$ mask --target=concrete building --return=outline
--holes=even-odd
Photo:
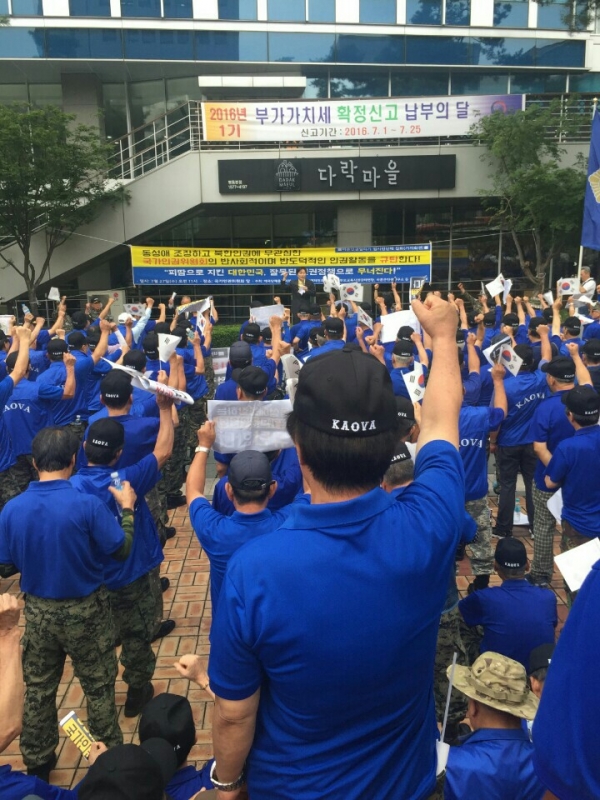
[[[439,134],[425,138],[378,138],[276,143],[203,141],[199,101],[366,100],[491,95],[524,95],[528,103],[576,91],[588,108],[600,85],[600,29],[568,31],[562,1],[541,8],[532,0],[131,0],[0,0],[0,15],[7,15],[10,24],[0,28],[0,101],[58,105],[99,130],[115,146],[111,175],[129,184],[130,202],[103,214],[57,251],[45,289],[52,284],[73,295],[123,286],[131,300],[139,296],[131,286],[129,250],[121,243],[214,247],[355,246],[434,242],[434,279],[485,279],[514,264],[510,240],[491,228],[478,197],[488,177],[478,149],[467,139]],[[438,155],[456,156],[454,184],[410,189],[321,185],[314,191],[231,193],[223,183],[227,161],[260,161],[255,171],[288,159],[394,159]],[[22,281],[10,268],[0,268],[0,292],[6,304],[24,293]],[[582,143],[569,146],[574,150],[586,150]],[[169,295],[168,286],[153,294]]]

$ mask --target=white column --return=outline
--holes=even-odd
[[[359,0],[336,0],[336,23],[359,23]]]
[[[193,17],[196,19],[218,19],[218,0],[193,0]]]
[[[489,27],[493,26],[494,8],[494,0],[472,0],[471,5],[471,26],[476,27]]]
[[[406,25],[406,0],[397,0],[397,25]]]
[[[69,4],[68,0],[43,0],[43,15],[46,17],[69,17]]]
[[[529,13],[528,26],[531,30],[537,28],[538,16],[538,3],[533,0],[529,0]]]
[[[257,0],[257,18],[259,21],[268,20],[268,7],[267,0]]]
[[[120,0],[110,0],[110,4],[111,14],[112,17],[121,17],[121,5]]]

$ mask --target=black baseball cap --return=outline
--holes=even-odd
[[[585,354],[593,360],[600,360],[600,339],[592,338],[585,342],[585,344],[581,348],[581,352]]]
[[[473,311],[471,311],[467,313],[467,322],[469,327],[475,327],[477,324],[476,317],[478,316],[477,312]]]
[[[542,316],[546,324],[551,324],[553,319],[553,309],[550,307],[542,309]]]
[[[556,378],[565,382],[569,382],[574,381],[576,373],[575,364],[572,358],[563,356],[559,356],[541,366],[542,371]]]
[[[261,334],[263,338],[263,342],[266,344],[271,344],[272,342],[272,331],[270,327],[266,327],[261,329]]]
[[[229,466],[227,480],[234,489],[251,491],[263,489],[272,484],[272,475],[270,463],[266,454],[257,451],[249,450],[235,455]]]
[[[79,350],[87,343],[87,339],[84,333],[79,330],[74,330],[69,334],[67,342],[69,350]]]
[[[528,326],[529,331],[537,331],[538,326],[547,324],[547,322],[544,318],[537,316],[531,317],[529,321]]]
[[[252,352],[249,344],[244,341],[237,341],[231,345],[229,353],[229,358],[232,368],[243,368],[252,364]]]
[[[267,387],[268,381],[268,375],[264,370],[256,366],[248,366],[239,371],[234,378],[245,394],[252,395],[257,397],[263,394]]]
[[[129,350],[123,357],[123,366],[130,367],[141,373],[143,373],[146,367],[147,359],[145,353],[140,350]]]
[[[388,371],[378,360],[354,347],[347,345],[340,349],[309,360],[300,371],[294,405],[294,412],[301,422],[312,428],[335,436],[346,437],[369,437],[388,431],[398,431],[399,423],[391,380]]]
[[[314,344],[317,340],[317,336],[324,337],[324,330],[322,325],[314,327],[310,330],[308,338]]]
[[[94,764],[89,767],[88,772],[78,788],[79,800],[163,800],[164,790],[178,768],[177,760],[173,748],[169,742],[163,739],[151,738],[140,745],[126,744],[113,747],[98,757]]]
[[[78,330],[84,329],[91,320],[91,319],[85,312],[81,311],[76,311],[71,315],[71,319],[73,324],[73,328]]]
[[[124,443],[124,429],[123,425],[113,418],[107,417],[100,419],[93,423],[87,430],[86,439],[87,444],[103,448],[111,451],[115,451],[123,447]]]
[[[415,419],[414,407],[411,400],[402,396],[395,396],[397,415],[401,420],[408,420],[414,423]]]
[[[251,299],[249,308],[258,308],[263,306],[262,302],[258,300],[252,300]]]
[[[391,459],[390,464],[391,465],[406,461],[412,458],[411,454],[404,442],[399,442],[397,445],[393,455]]]
[[[344,325],[343,321],[339,318],[335,317],[328,317],[323,324],[324,333],[328,334],[339,335],[343,334],[344,329]]]
[[[146,354],[149,358],[153,360],[158,358],[159,352],[159,344],[158,335],[154,333],[150,333],[143,338],[142,345],[143,349]]]
[[[519,319],[517,314],[511,313],[503,315],[502,322],[503,325],[510,326],[514,328],[518,328],[519,324]]]
[[[414,346],[412,341],[401,340],[397,340],[393,348],[393,355],[403,358],[409,357],[413,355]]]
[[[592,419],[599,416],[600,410],[600,396],[591,386],[583,385],[574,388],[562,395],[562,401],[573,414],[579,417]]]
[[[309,309],[309,312],[311,316],[317,316],[320,318],[321,314],[321,310],[319,306],[317,305],[311,305]]]
[[[254,323],[249,323],[244,330],[242,337],[243,341],[250,343],[258,343],[260,336],[260,328],[258,324]]]
[[[179,767],[185,762],[196,739],[196,730],[190,703],[186,697],[170,693],[163,693],[152,699],[145,707],[140,718],[139,731],[140,743],[153,738],[164,739],[172,745]]]
[[[464,346],[466,342],[465,336],[465,332],[464,330],[459,328],[456,332],[456,341],[459,346],[462,345]]]
[[[101,301],[99,297],[97,296],[93,296],[90,301],[91,304],[101,303]]]
[[[54,338],[50,340],[47,346],[47,351],[48,355],[61,355],[68,352],[68,347],[67,343],[62,339],[58,338]]]
[[[483,316],[483,326],[489,328],[494,327],[496,320],[496,315],[494,311],[487,311]]]
[[[570,333],[579,335],[581,332],[581,321],[578,317],[572,316],[566,318],[563,323],[563,328]]]
[[[532,650],[529,657],[529,665],[528,674],[530,675],[538,670],[546,668],[547,669],[550,665],[555,648],[555,644],[551,643],[545,643]]]
[[[398,330],[396,337],[396,341],[408,341],[412,343],[411,336],[415,333],[414,329],[410,326],[401,326]]]
[[[100,383],[100,392],[102,397],[119,403],[123,406],[128,401],[132,394],[131,376],[124,371],[117,368],[107,373]]]
[[[502,567],[509,569],[519,569],[525,567],[527,563],[527,554],[524,544],[518,539],[511,537],[507,537],[499,540],[496,546],[494,558],[497,564]]]
[[[535,355],[533,350],[531,346],[523,344],[519,344],[515,346],[514,351],[518,357],[522,359],[523,363],[521,368],[530,369],[534,366],[535,360]]]

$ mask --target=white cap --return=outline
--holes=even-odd
[[[118,324],[122,324],[126,323],[129,319],[132,319],[132,315],[127,312],[122,312],[118,317]]]

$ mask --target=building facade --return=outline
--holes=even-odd
[[[525,95],[525,102],[543,102],[568,93],[577,93],[587,108],[600,88],[600,30],[594,22],[586,29],[567,29],[564,1],[541,7],[533,0],[176,0],[0,0],[0,14],[9,20],[0,30],[0,103],[55,104],[93,126],[115,146],[111,175],[129,184],[130,202],[108,212],[57,251],[48,285],[60,284],[74,294],[125,286],[132,297],[128,250],[121,243],[226,247],[341,246],[434,243],[434,279],[439,282],[476,281],[516,268],[509,238],[490,228],[478,195],[486,185],[487,169],[473,143],[464,137],[434,136],[401,139],[263,143],[203,141],[200,101],[304,101],[308,104],[337,100],[379,102],[386,98],[417,98],[490,95]],[[230,193],[218,182],[226,161],[258,161],[257,171],[283,159],[358,159],[357,164],[371,167],[371,160],[440,156],[455,156],[455,184],[402,188],[320,186],[318,191]],[[6,268],[0,272],[4,302],[24,293],[19,277]],[[571,145],[573,152],[587,149],[584,142]]]

